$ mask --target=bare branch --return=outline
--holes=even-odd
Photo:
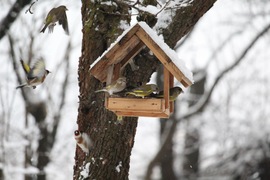
[[[14,42],[12,37],[9,33],[8,36],[8,37],[10,48],[10,52],[13,68],[14,72],[15,72],[18,84],[22,84],[22,80],[20,74],[18,70],[17,64],[17,60],[15,56],[14,46]],[[28,99],[26,94],[23,88],[21,90],[23,98],[25,102],[28,102]]]
[[[6,33],[9,29],[12,24],[16,19],[19,15],[20,11],[28,4],[32,1],[30,0],[16,0],[16,1],[13,5],[4,19],[1,21],[0,26],[0,41],[6,34]]]
[[[29,8],[26,10],[25,15],[28,11],[30,14],[34,14],[33,13],[31,10],[32,6],[39,0],[36,1],[31,3]]]

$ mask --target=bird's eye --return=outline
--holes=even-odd
[[[75,132],[74,130],[74,135],[78,136],[80,133],[77,129]]]

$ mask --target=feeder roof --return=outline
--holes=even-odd
[[[101,81],[101,82],[105,82],[106,80],[108,68],[112,65],[121,64],[121,67],[123,67],[136,55],[146,46],[150,49],[157,58],[174,77],[186,87],[190,86],[193,82],[193,76],[191,71],[187,69],[184,62],[180,59],[178,57],[177,53],[173,50],[164,42],[162,38],[157,35],[145,22],[139,22],[128,29],[124,31],[110,47],[93,63],[90,70],[91,74]]]

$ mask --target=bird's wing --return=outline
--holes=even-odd
[[[22,66],[26,74],[28,74],[30,72],[30,68],[28,64],[24,63],[24,61],[22,60],[20,60]]]
[[[68,35],[69,33],[68,22],[65,10],[58,13],[60,14],[58,14],[59,20],[59,24],[62,25],[63,28]]]
[[[55,14],[56,8],[52,8],[47,15],[45,20],[45,24],[51,24],[49,23],[53,22],[54,18],[55,18]]]
[[[45,64],[43,60],[38,60],[40,61],[37,61],[31,70],[28,76],[28,79],[41,78],[43,76],[44,76],[46,70],[45,69]]]

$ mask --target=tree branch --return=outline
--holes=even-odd
[[[11,8],[6,16],[1,22],[0,25],[0,41],[6,34],[6,33],[9,29],[12,24],[16,19],[19,15],[20,11],[27,5],[32,1],[30,0],[16,0],[16,1]]]

